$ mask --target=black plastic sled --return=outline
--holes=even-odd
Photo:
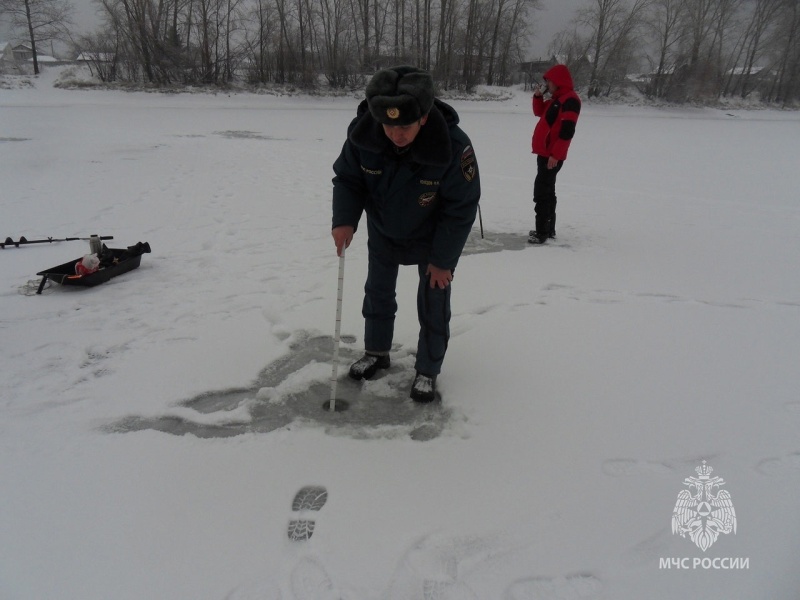
[[[100,264],[99,270],[83,275],[76,274],[76,265],[84,258],[81,257],[37,273],[42,279],[36,293],[41,294],[45,284],[48,279],[63,285],[90,287],[103,283],[112,278],[140,267],[142,254],[152,252],[148,242],[140,242],[125,249],[115,248],[107,248],[104,244],[102,252],[99,254]]]

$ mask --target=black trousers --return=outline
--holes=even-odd
[[[537,155],[537,173],[534,184],[533,195],[533,201],[535,205],[536,225],[535,229],[540,236],[549,237],[555,237],[556,208],[557,200],[555,188],[556,178],[563,165],[563,161],[559,161],[555,168],[547,169],[548,158]]]
[[[415,366],[416,370],[428,375],[436,375],[440,373],[450,337],[449,325],[451,316],[450,300],[451,286],[442,289],[430,287],[430,277],[426,274],[430,251],[430,243],[426,241],[398,243],[386,238],[376,231],[368,219],[368,272],[362,309],[362,314],[365,319],[365,351],[377,353],[388,353],[392,346],[395,316],[397,311],[396,286],[400,265],[417,265],[419,277],[417,297],[417,309],[420,328]]]

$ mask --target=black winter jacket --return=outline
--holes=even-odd
[[[398,154],[379,123],[371,117],[365,100],[358,106],[357,116],[348,127],[348,137],[333,167],[333,227],[348,225],[357,228],[362,212],[366,211],[371,226],[387,238],[398,243],[422,242],[431,244],[430,263],[442,269],[454,269],[474,222],[480,197],[480,182],[475,154],[468,136],[458,126],[459,118],[454,108],[436,99],[427,121],[406,153]]]

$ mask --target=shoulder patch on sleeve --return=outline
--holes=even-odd
[[[463,175],[466,181],[471,182],[475,176],[477,166],[474,151],[471,145],[467,145],[463,150],[460,161],[461,169]]]

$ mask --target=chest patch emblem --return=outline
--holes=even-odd
[[[427,207],[435,200],[436,196],[436,192],[423,192],[418,199],[418,204],[422,207]]]

